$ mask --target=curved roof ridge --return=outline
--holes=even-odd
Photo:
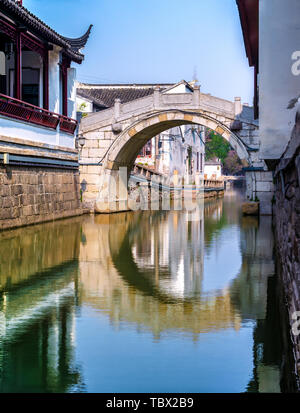
[[[0,5],[4,8],[12,15],[11,17],[16,17],[21,21],[28,25],[33,31],[41,34],[45,37],[51,42],[60,46],[66,49],[67,54],[77,63],[81,63],[84,57],[77,49],[72,47],[72,45],[68,39],[58,33],[44,22],[32,13],[26,8],[22,5],[12,0],[0,0]],[[90,34],[91,26],[88,31],[83,37]]]
[[[84,48],[89,38],[93,25],[91,23],[88,29],[85,34],[78,38],[73,38],[63,37],[71,46],[72,49],[77,51],[77,53],[80,49]]]

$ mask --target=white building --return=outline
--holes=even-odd
[[[222,165],[220,160],[218,159],[216,160],[210,160],[205,162],[204,173],[204,178],[210,180],[219,180],[222,176]]]

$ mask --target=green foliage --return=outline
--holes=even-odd
[[[86,110],[87,106],[88,105],[84,102],[80,104],[78,108],[79,111],[84,112]]]
[[[87,116],[89,115],[87,114],[89,113],[85,112],[87,108],[87,104],[85,102],[81,103],[78,107],[78,111],[81,112],[82,112],[82,118],[86,117]]]
[[[219,135],[212,131],[211,131],[208,136],[206,140],[205,150],[206,150],[205,158],[206,160],[210,160],[217,157],[221,160],[222,164],[224,164],[225,159],[227,156],[231,148],[229,143],[223,138]]]

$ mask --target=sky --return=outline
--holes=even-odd
[[[253,104],[253,68],[249,68],[246,56],[238,12],[235,0],[23,0],[23,5],[59,33],[67,37],[79,37],[85,32],[90,24],[94,25],[89,41],[84,51],[85,59],[82,65],[76,65],[78,81],[89,83],[175,83],[183,80],[193,80],[196,73],[202,92],[233,101],[235,96],[241,96],[244,103]]]

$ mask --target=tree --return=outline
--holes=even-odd
[[[224,174],[229,175],[234,175],[241,174],[243,166],[241,161],[238,156],[234,150],[230,150],[228,153],[227,157],[225,158],[223,166],[223,170]]]
[[[214,158],[219,158],[223,164],[231,148],[229,143],[223,138],[219,135],[212,131],[211,131],[208,135],[206,139],[205,150],[206,150],[205,157],[206,160],[210,160]]]

